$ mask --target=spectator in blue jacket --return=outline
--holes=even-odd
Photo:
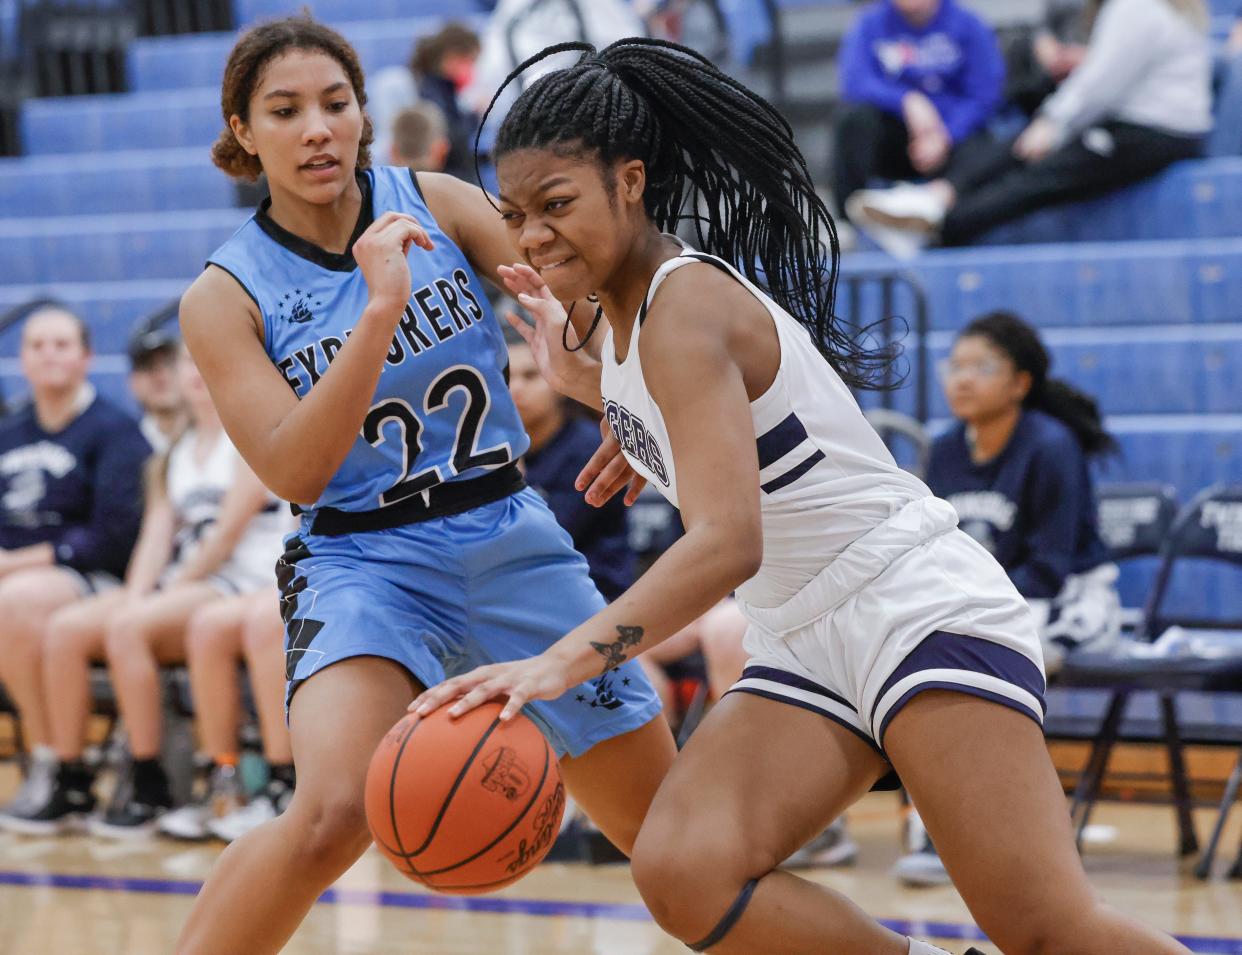
[[[1204,0],[1090,0],[1087,10],[1092,19],[1089,44],[1081,60],[1016,139],[985,141],[931,182],[898,184],[888,189],[862,189],[850,198],[850,220],[898,258],[912,257],[934,238],[946,246],[971,244],[990,229],[1035,210],[1062,203],[1085,200],[1151,177],[1176,161],[1200,156],[1211,125],[1209,15]]]
[[[837,124],[833,188],[840,208],[873,177],[895,180],[942,175],[976,133],[980,132],[999,106],[1005,70],[997,38],[989,26],[954,0],[882,0],[865,9],[844,40],[840,60],[842,94],[847,105]]]
[[[56,769],[41,675],[42,632],[54,611],[101,589],[115,586],[124,572],[137,535],[142,509],[141,473],[150,449],[135,420],[98,394],[87,379],[91,356],[87,327],[76,315],[59,306],[44,306],[30,315],[23,326],[20,350],[22,370],[31,391],[31,402],[0,423],[0,677],[21,715],[23,732],[31,757],[26,780],[7,809],[18,809],[46,799]]]

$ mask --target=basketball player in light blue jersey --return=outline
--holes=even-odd
[[[298,779],[287,813],[229,846],[194,906],[176,950],[183,955],[262,955],[280,950],[319,896],[370,843],[362,806],[365,771],[375,746],[420,690],[481,664],[533,657],[604,606],[578,553],[514,464],[528,444],[506,384],[507,350],[477,274],[492,275],[509,254],[505,228],[477,189],[451,178],[369,166],[363,78],[355,53],[339,35],[303,16],[257,26],[238,41],[225,68],[221,107],[228,126],[212,153],[222,170],[248,179],[265,172],[272,196],[214,255],[182,301],[183,331],[235,446],[269,488],[298,507],[302,519],[276,569],[285,624],[289,719]],[[611,840],[628,853],[674,750],[652,690],[635,665],[585,681],[559,698],[527,710],[559,752],[568,790]],[[620,459],[593,468],[595,499],[626,483]]]

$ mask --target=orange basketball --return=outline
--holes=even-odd
[[[441,893],[478,895],[516,882],[543,859],[559,832],[566,799],[555,753],[534,723],[522,714],[505,724],[499,720],[500,704],[487,703],[455,720],[442,708],[421,721],[411,713],[400,721],[384,736],[371,761],[366,781],[365,808],[373,840],[402,874]]]

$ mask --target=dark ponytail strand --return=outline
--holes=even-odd
[[[1022,406],[1044,412],[1064,423],[1072,432],[1087,456],[1118,452],[1117,441],[1106,431],[1097,403],[1091,396],[1062,380],[1050,377],[1051,359],[1034,328],[1012,313],[998,310],[975,319],[962,330],[959,337],[982,336],[1008,355],[1019,371],[1030,373],[1032,383]]]
[[[508,84],[535,63],[560,52],[581,51],[577,64],[541,76],[520,95],[501,125],[493,152],[496,158],[523,148],[548,148],[595,153],[605,166],[619,159],[640,159],[646,167],[645,209],[659,230],[674,232],[683,220],[693,221],[698,247],[734,265],[809,331],[815,343],[848,385],[869,388],[894,357],[892,348],[867,348],[855,339],[863,329],[851,329],[834,316],[839,249],[834,220],[817,194],[788,122],[769,103],[692,50],[667,41],[631,37],[597,51],[586,43],[563,43],[548,48],[517,67],[494,97],[492,107]]]

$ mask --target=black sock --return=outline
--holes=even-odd
[[[89,792],[93,784],[94,774],[82,758],[61,762],[57,774],[57,785],[64,789],[79,792]]]
[[[148,804],[167,804],[171,802],[171,798],[168,780],[164,770],[157,757],[148,759],[134,759],[133,764],[133,785],[135,800]]]
[[[280,764],[270,764],[269,769],[269,777],[271,781],[281,784],[284,787],[290,789],[294,788],[295,782],[295,769],[293,763],[284,763]]]

